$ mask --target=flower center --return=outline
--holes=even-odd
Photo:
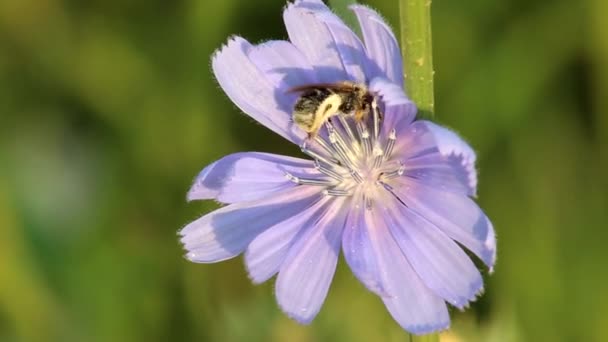
[[[287,172],[286,177],[291,181],[297,184],[324,187],[323,194],[327,196],[361,196],[365,200],[366,208],[371,209],[373,202],[377,197],[377,189],[390,187],[385,183],[391,179],[402,175],[404,171],[404,165],[400,162],[391,158],[396,140],[396,133],[394,128],[387,133],[381,131],[381,120],[374,100],[372,104],[371,118],[358,122],[350,116],[339,114],[331,121],[325,122],[325,130],[313,139],[306,140],[300,147],[303,152],[314,159],[316,169],[319,173],[299,177]]]

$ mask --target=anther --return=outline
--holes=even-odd
[[[298,177],[293,176],[291,173],[287,172],[285,172],[285,177],[290,181],[294,183],[298,184],[299,180]]]
[[[379,122],[380,120],[379,115],[380,117],[376,99],[375,100],[375,96],[372,102],[371,107],[373,116],[374,132],[374,139],[377,140],[379,135]]]
[[[294,176],[290,173],[286,172],[285,175],[287,179],[297,184],[302,185],[323,186],[329,186],[335,184],[331,181],[326,180],[314,179],[302,178]]]
[[[390,179],[402,176],[405,170],[405,166],[403,163],[399,162],[400,167],[396,170],[395,170],[388,172],[382,174],[381,177],[384,179]]]
[[[394,128],[390,131],[389,135],[385,153],[384,152],[385,159],[388,159],[390,157],[396,142],[396,131]]]
[[[380,147],[378,143],[376,143],[376,145],[373,150],[374,161],[373,168],[379,168],[382,163],[384,155],[384,153]]]
[[[327,196],[348,196],[353,195],[351,194],[353,193],[348,190],[343,189],[327,188],[329,189],[324,189],[322,193]]]
[[[369,155],[371,152],[371,145],[369,132],[366,127],[364,123],[360,122],[358,123],[357,124],[357,129],[362,141],[365,154],[365,155]]]
[[[333,139],[340,145],[345,153],[348,153],[353,150],[349,149],[354,146],[351,142],[351,144],[347,144],[339,129],[338,129],[332,124],[328,122],[327,121],[326,126],[329,136],[333,135]]]

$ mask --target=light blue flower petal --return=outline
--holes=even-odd
[[[394,203],[389,218],[391,232],[410,264],[425,284],[438,295],[457,308],[462,309],[483,290],[483,281],[481,275],[473,263],[463,250],[451,239],[440,230],[423,218],[400,203]]]
[[[404,176],[444,191],[449,191],[470,196],[474,195],[474,189],[470,186],[470,182],[468,177],[470,173],[462,167],[461,160],[455,156],[444,157],[438,151],[433,152],[413,158],[407,160]]]
[[[356,5],[349,7],[355,12],[361,27],[367,54],[374,63],[376,71],[368,75],[370,79],[379,76],[387,78],[394,83],[403,87],[403,71],[401,55],[398,43],[390,27],[380,15],[366,6]]]
[[[311,161],[291,157],[255,152],[244,152],[229,155],[207,166],[197,177],[188,194],[188,200],[194,200],[215,199],[224,203],[232,203],[262,199],[297,185],[286,178],[286,172],[299,176],[318,174]]]
[[[369,81],[366,76],[371,73],[370,65],[371,61],[365,52],[364,46],[359,37],[337,16],[332,12],[328,10],[314,12],[317,19],[321,22],[325,24],[333,40],[332,45],[328,48],[335,48],[338,52],[344,68],[349,76],[350,80],[365,83]]]
[[[369,290],[380,296],[387,295],[382,286],[381,277],[379,270],[377,256],[378,251],[374,250],[374,247],[371,242],[363,211],[365,210],[362,203],[357,204],[357,202],[353,200],[346,222],[342,238],[342,248],[346,261],[354,274]]]
[[[297,237],[286,258],[279,272],[276,283],[276,295],[278,303],[284,312],[290,317],[301,323],[309,323],[319,311],[324,301],[334,274],[340,250],[340,243],[345,220],[345,215],[347,211],[342,208],[343,198],[335,199],[329,208],[316,219],[315,224],[308,227]]]
[[[422,124],[426,125],[432,134],[439,151],[441,155],[451,160],[452,163],[458,163],[460,167],[467,171],[469,185],[472,195],[476,195],[477,179],[477,173],[475,167],[476,157],[475,153],[468,143],[467,143],[454,132],[429,121],[421,121]]]
[[[314,67],[317,73],[319,81],[325,83],[343,81],[349,78],[343,64],[341,55],[336,47],[336,41],[324,23],[318,19],[317,15],[331,13],[327,6],[320,1],[310,0],[303,0],[288,5],[283,14],[285,25],[291,42],[306,56],[308,60]]]
[[[187,251],[186,257],[192,262],[207,263],[217,262],[231,258],[243,252],[250,242],[258,235],[266,229],[288,219],[307,208],[321,196],[318,188],[301,186],[291,189],[259,201],[245,202],[229,205],[208,214],[190,223],[180,231],[181,241]]]
[[[317,83],[319,82],[313,68],[304,55],[300,50],[288,41],[270,41],[254,46],[249,53],[249,57],[254,64],[261,70],[277,90],[276,96],[281,100],[282,98],[297,97],[297,94],[291,94],[287,92],[290,88],[303,85]],[[291,103],[293,106],[293,98]]]
[[[212,67],[216,78],[222,88],[231,100],[244,112],[254,119],[290,141],[298,143],[306,136],[305,132],[295,126],[291,119],[291,109],[286,106],[284,102],[277,100],[276,88],[265,76],[263,72],[252,63],[248,55],[253,47],[249,42],[239,37],[232,37],[223,48],[215,52],[212,58]]]
[[[460,243],[476,255],[492,270],[496,259],[496,242],[493,226],[487,217],[474,201],[465,195],[448,191],[444,191],[417,181],[406,178],[401,178],[393,185],[393,191],[406,206],[436,226],[451,238]]]
[[[410,123],[412,123],[415,118],[417,110],[416,106],[405,94],[402,88],[384,77],[376,77],[369,83],[369,90],[373,93],[381,97],[381,102],[384,106],[383,130],[385,135],[388,135],[391,130],[397,126],[402,127],[408,127]]]
[[[475,155],[470,147],[452,132],[427,121],[417,121],[411,124],[406,125],[399,122],[395,125],[398,139],[395,145],[395,158],[404,163],[406,171],[405,175],[411,178],[446,191],[450,191],[471,196],[476,194],[477,176],[475,168]]]
[[[450,323],[447,307],[443,299],[433,293],[430,289],[426,287],[405,257],[401,249],[394,239],[385,221],[384,213],[377,210],[364,210],[367,230],[374,249],[377,253],[378,269],[377,273],[380,274],[383,287],[386,294],[381,298],[394,319],[406,330],[415,334],[425,334],[441,330],[447,329]]]
[[[324,197],[308,208],[266,230],[253,239],[247,248],[245,255],[245,262],[249,276],[254,283],[262,283],[274,276],[279,270],[297,234],[306,227],[314,225],[315,221],[319,216],[319,212],[325,210],[328,203],[329,197]]]

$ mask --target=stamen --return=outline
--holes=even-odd
[[[384,154],[385,160],[389,158],[390,158],[392,152],[396,142],[396,131],[394,128],[390,131],[389,135],[385,153]]]
[[[314,141],[318,143],[322,148],[326,150],[326,152],[331,153],[334,151],[331,148],[324,139],[319,136],[316,136]]]
[[[379,134],[379,121],[380,121],[378,108],[376,99],[375,96],[371,104],[373,117],[374,139],[377,141]]]
[[[356,146],[357,149],[360,146],[357,144],[357,140],[350,126],[343,115],[339,115],[338,117],[341,124],[343,128],[346,132],[349,138],[352,143],[352,145]]]
[[[300,185],[320,186],[323,194],[327,196],[357,196],[357,206],[363,206],[368,210],[372,210],[375,200],[374,187],[383,187],[390,191],[391,187],[387,184],[388,180],[403,175],[405,171],[405,165],[397,160],[385,163],[391,156],[396,144],[396,129],[391,129],[387,137],[384,136],[382,114],[375,97],[368,107],[368,117],[364,120],[359,121],[351,115],[336,115],[333,120],[327,120],[324,124],[327,133],[304,141],[301,145],[302,152],[313,158],[315,168],[318,173],[302,174],[305,178],[295,176],[287,171],[284,176],[291,182]],[[373,117],[369,118],[370,110]]]
[[[299,184],[303,185],[322,186],[330,186],[336,184],[332,181],[326,180],[308,179],[304,178],[299,178]]]
[[[374,160],[373,168],[379,168],[383,160],[384,154],[384,153],[377,142],[373,150]]]
[[[386,190],[391,191],[393,190],[392,186],[391,186],[383,181],[379,179],[379,180],[376,181],[376,184],[379,185],[383,186]]]
[[[339,181],[342,181],[343,179],[342,175],[341,175],[337,172],[322,165],[316,160],[315,161],[315,168],[319,171]]]
[[[323,186],[330,186],[334,184],[334,182],[326,180],[314,179],[302,178],[294,176],[290,173],[285,171],[285,175],[287,179],[297,184],[302,185]]]
[[[341,189],[330,188],[328,189],[323,190],[323,194],[327,196],[350,196],[353,194],[349,190]]]
[[[399,162],[400,167],[396,170],[395,170],[388,172],[382,174],[381,177],[383,179],[390,179],[402,176],[405,170],[405,165],[401,162]]]
[[[324,162],[326,164],[339,164],[340,162],[336,159],[332,157],[327,158],[307,148],[307,144],[305,141],[300,147],[302,152],[317,160]]]
[[[361,139],[364,149],[364,151],[366,156],[370,154],[372,149],[371,147],[371,143],[369,138],[370,136],[366,126],[363,122],[359,122],[358,124],[357,122],[357,129]]]
[[[349,171],[354,180],[358,183],[363,183],[364,180],[363,179],[359,173],[355,170],[353,169],[349,169]]]
[[[343,149],[343,151],[347,154],[351,152],[352,151],[354,151],[349,148],[354,146],[352,145],[354,144],[347,144],[343,137],[341,133],[332,123],[328,122],[327,121],[326,126],[326,127],[330,136],[333,134],[335,139],[340,145]]]
[[[298,182],[298,178],[294,176],[290,173],[289,172],[285,172],[285,177],[290,181],[297,184]]]
[[[339,142],[337,135],[333,130],[329,135],[330,143],[332,144],[333,148],[343,164],[352,169],[353,168],[352,159],[348,155],[346,150]]]

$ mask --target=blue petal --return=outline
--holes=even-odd
[[[316,220],[319,216],[319,212],[325,209],[327,203],[328,197],[325,197],[311,206],[274,226],[269,228],[254,238],[247,248],[245,255],[245,261],[249,276],[254,283],[261,283],[269,279],[278,272],[297,234],[306,227],[313,225]]]
[[[393,183],[393,191],[407,207],[421,216],[437,227],[447,235],[461,244],[475,254],[491,269],[496,261],[496,241],[493,226],[487,217],[474,201],[465,195],[448,191],[444,191],[410,179],[403,178]]]
[[[341,55],[336,47],[337,43],[325,24],[317,18],[320,15],[329,15],[332,13],[322,1],[306,0],[296,2],[288,5],[283,14],[285,24],[290,40],[307,58],[316,70],[320,82],[336,82],[348,79],[348,75],[344,67]]]
[[[394,239],[380,210],[364,210],[367,230],[372,245],[377,254],[378,266],[377,273],[381,276],[382,286],[387,295],[380,297],[395,320],[406,330],[415,334],[425,334],[448,328],[450,322],[446,304],[442,299],[426,287],[405,257],[401,249]]]
[[[456,307],[462,309],[480,293],[483,287],[483,281],[481,275],[471,260],[456,243],[436,227],[423,218],[400,203],[395,203],[390,216],[390,230],[407,259],[424,283],[437,294]]]
[[[371,291],[381,296],[387,295],[382,286],[381,277],[379,270],[377,256],[378,251],[374,250],[374,246],[372,245],[366,224],[363,211],[363,204],[357,204],[353,200],[346,222],[342,239],[342,248],[346,261],[357,278]]]
[[[248,54],[253,47],[250,43],[239,37],[233,37],[223,48],[215,52],[212,58],[212,67],[216,78],[222,88],[228,96],[242,111],[270,129],[287,139],[298,144],[306,135],[302,130],[295,126],[291,120],[291,109],[283,102],[278,100],[276,96],[277,89],[251,61]]]
[[[359,82],[366,82],[370,80],[366,77],[371,71],[371,61],[366,54],[363,44],[359,38],[340,18],[330,11],[316,11],[315,16],[319,21],[326,25],[329,33],[333,39],[333,43],[325,48],[336,49],[342,62],[343,66],[351,80]]]
[[[186,257],[193,262],[208,263],[217,262],[231,258],[241,253],[255,237],[268,228],[286,220],[292,216],[308,207],[320,197],[319,189],[314,187],[300,186],[283,192],[262,200],[232,204],[212,212],[190,223],[180,231],[181,241],[188,252]]]
[[[293,182],[287,180],[285,176],[287,172],[297,176],[317,174],[311,161],[271,154],[255,152],[244,152],[229,155],[207,166],[197,177],[188,194],[188,200],[216,199],[224,203],[232,203],[262,199],[295,186]]]
[[[354,5],[350,7],[355,13],[359,21],[362,31],[366,49],[368,55],[375,65],[375,71],[368,75],[370,79],[378,76],[387,78],[392,82],[403,87],[403,72],[401,54],[398,43],[390,27],[380,15],[366,6]]]
[[[451,163],[460,168],[460,172],[466,173],[471,194],[475,196],[477,184],[477,175],[475,167],[476,155],[472,148],[454,132],[444,127],[440,126],[428,121],[421,121],[421,124],[424,124],[432,134],[440,154],[449,159]]]
[[[433,187],[445,191],[449,191],[470,196],[474,196],[474,188],[470,187],[469,173],[462,165],[460,159],[454,156],[443,157],[437,150],[430,153],[413,158],[407,160],[404,176]]]
[[[380,102],[384,105],[384,117],[382,126],[383,126],[384,135],[387,135],[393,128],[400,127],[408,127],[415,118],[417,109],[415,105],[405,94],[401,86],[398,85],[383,77],[377,77],[372,79],[369,85],[370,92],[377,94],[380,98]]]
[[[324,301],[334,274],[339,254],[341,237],[345,219],[346,210],[342,209],[343,197],[335,200],[327,210],[299,235],[291,248],[279,272],[276,283],[276,295],[278,303],[284,312],[290,317],[301,323],[309,323],[319,311]]]
[[[288,41],[269,41],[252,47],[248,55],[252,62],[264,73],[267,78],[277,89],[277,96],[281,102],[281,97],[290,97],[288,90],[294,87],[319,82],[312,66],[303,53],[296,47]]]
[[[404,125],[399,122],[395,126],[397,130],[397,140],[395,146],[395,158],[406,165],[406,176],[442,190],[456,192],[474,197],[476,191],[477,177],[475,167],[475,155],[470,147],[450,131],[427,121],[417,121],[409,125]]]

